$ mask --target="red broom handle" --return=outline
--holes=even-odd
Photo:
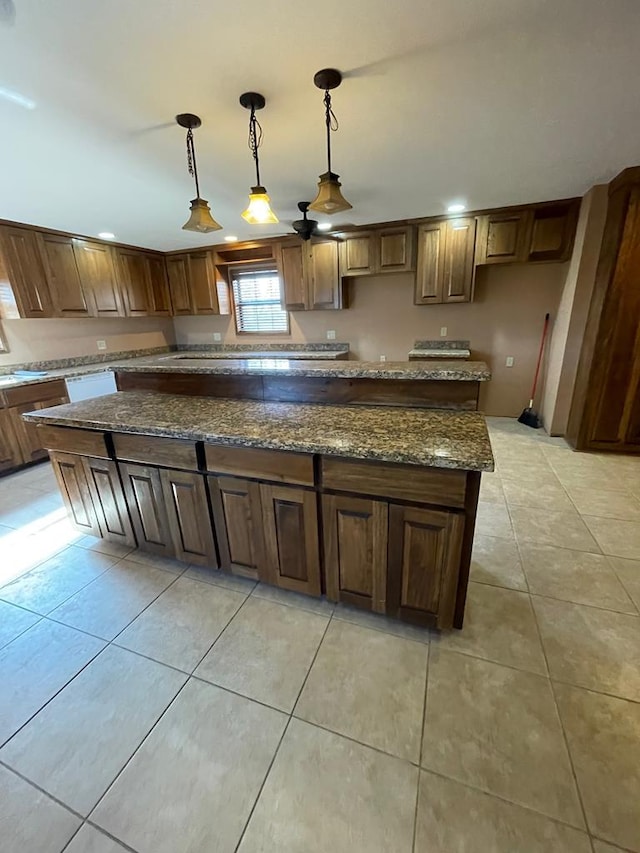
[[[550,317],[548,312],[545,317],[544,325],[543,329],[535,374],[532,388],[531,397],[532,405],[535,395],[543,353],[545,341],[548,329]]]

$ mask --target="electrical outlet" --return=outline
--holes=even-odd
[[[380,361],[382,362],[386,362],[386,355],[382,354],[381,354],[379,358]]]
[[[326,332],[326,336],[327,340],[335,340],[336,338],[336,334],[335,330],[329,330]]]
[[[440,336],[442,337],[446,337],[447,335],[448,330],[446,326],[444,326],[440,328]]]
[[[221,333],[217,332],[214,332],[213,334],[213,338],[214,342],[219,342],[222,340],[222,336]]]
[[[97,349],[100,351],[103,351],[107,349],[107,345],[105,340],[98,340],[96,341],[97,345]]]
[[[506,367],[513,367],[514,363],[514,357],[510,356],[509,356],[507,357],[506,358]]]

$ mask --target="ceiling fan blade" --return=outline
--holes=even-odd
[[[0,23],[7,26],[13,26],[15,22],[16,12],[14,0],[0,0]]]
[[[176,120],[133,130],[129,131],[127,135],[131,138],[136,138],[142,136],[172,127],[175,127],[175,121]]]
[[[427,52],[430,48],[426,45],[419,45],[407,51],[362,65],[342,72],[343,78],[352,78],[383,75],[393,66],[404,61],[413,59]]]

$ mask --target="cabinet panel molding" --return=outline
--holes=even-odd
[[[377,273],[389,273],[410,271],[414,269],[414,226],[406,226],[405,227],[380,229],[377,233],[378,252],[377,265]]]
[[[444,250],[445,230],[443,222],[420,226],[418,232],[418,253],[416,278],[415,303],[420,304],[438,303],[442,301],[442,286],[444,271]]]
[[[117,279],[111,247],[93,241],[73,239],[73,246],[83,290],[91,292],[96,316],[105,317],[116,317],[125,315],[123,304]]]
[[[249,578],[266,580],[267,575],[265,566],[262,511],[259,484],[242,478],[209,475],[208,480],[211,497],[217,539],[220,551],[221,568],[225,571]]]
[[[190,472],[163,469],[160,474],[171,534],[176,555],[179,560],[210,566],[218,567],[218,563],[208,502],[203,475]]]
[[[0,250],[4,256],[8,269],[11,286],[20,316],[24,318],[46,318],[54,316],[55,311],[49,283],[39,248],[36,231],[6,226],[0,229]]]
[[[58,452],[52,452],[50,456],[53,468],[63,500],[66,506],[68,518],[75,528],[85,534],[92,535],[102,539],[102,534],[94,507],[82,457],[77,455]]]
[[[124,492],[137,542],[138,548],[167,557],[175,556],[159,470],[151,466],[132,463],[119,462],[118,467],[121,475]]]
[[[72,238],[44,232],[38,235],[41,253],[43,258],[55,309],[55,317],[83,317],[94,316],[96,312],[94,299],[90,288],[85,287],[81,279]]]
[[[102,460],[94,458],[84,457],[83,462],[91,495],[103,538],[133,548],[137,545],[118,473],[116,463],[110,460]]]

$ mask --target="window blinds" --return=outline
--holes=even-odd
[[[261,270],[238,270],[234,275],[232,284],[236,315],[236,325],[239,332],[259,333],[278,332],[289,332],[288,312],[281,307],[280,280],[276,269],[263,269]]]

